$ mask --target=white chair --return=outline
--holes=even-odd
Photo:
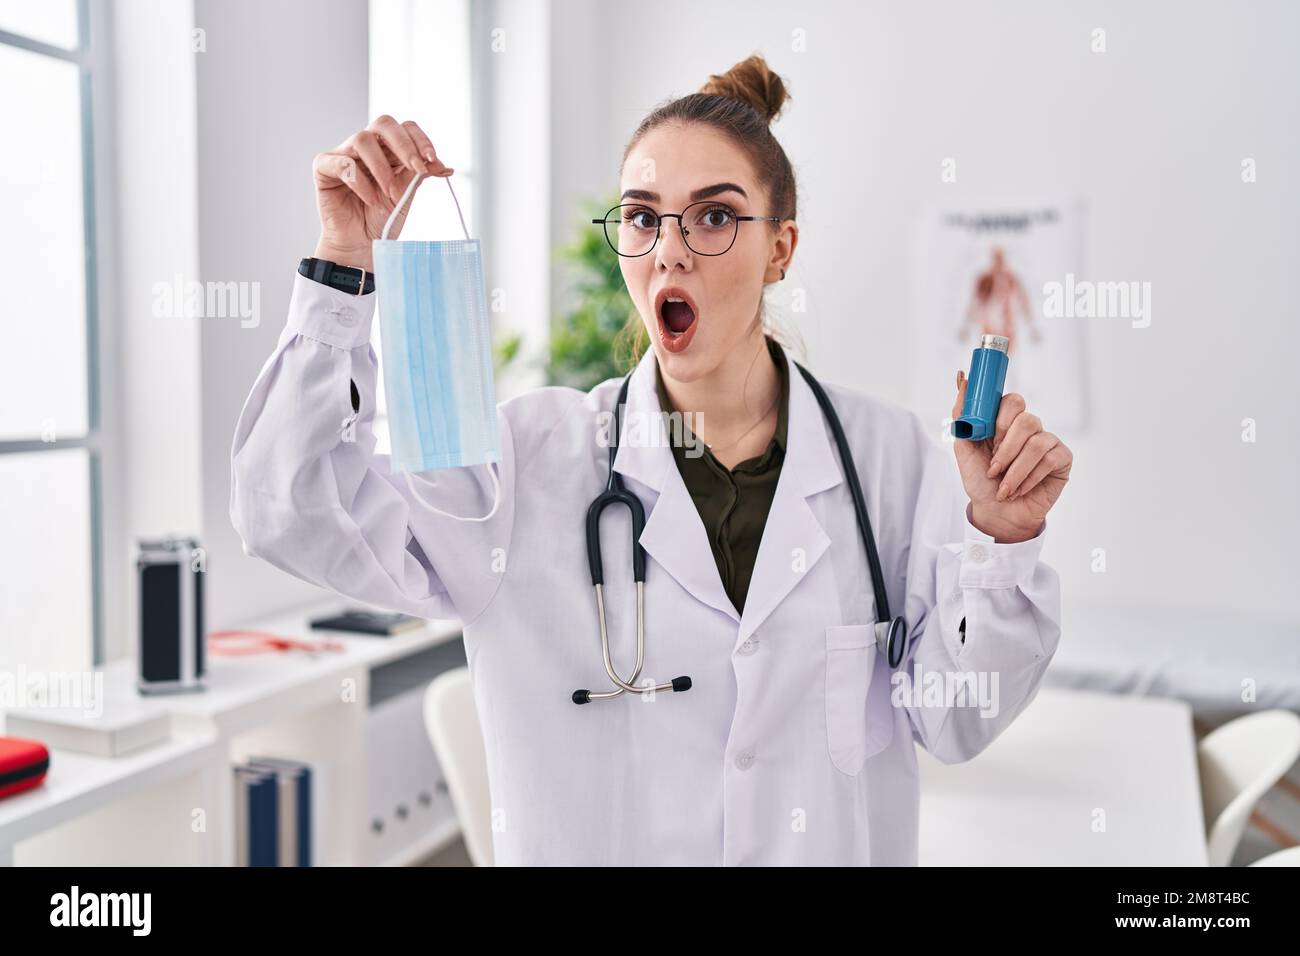
[[[1253,866],[1291,866],[1300,867],[1300,846],[1295,846],[1270,854],[1248,865]]]
[[[1300,717],[1287,710],[1270,710],[1232,720],[1209,733],[1198,745],[1202,799],[1206,822],[1209,865],[1228,866],[1240,840],[1252,811],[1259,800],[1300,758]]]
[[[441,674],[431,682],[424,697],[424,719],[436,756],[445,776],[451,798],[460,822],[463,837],[470,859],[475,866],[493,866],[490,800],[485,752],[475,706],[469,670],[462,667]]]

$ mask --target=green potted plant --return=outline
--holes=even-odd
[[[623,282],[617,254],[610,248],[600,227],[581,230],[575,242],[556,248],[555,258],[567,263],[574,278],[577,301],[573,309],[552,323],[545,374],[547,384],[569,386],[585,392],[606,379],[623,375],[628,369],[623,363],[635,340],[619,342],[619,337],[635,308]],[[495,348],[498,369],[503,369],[520,358],[522,338],[516,334],[503,338]],[[584,223],[601,216],[618,202],[589,203]],[[638,327],[638,337],[645,339],[644,330]]]

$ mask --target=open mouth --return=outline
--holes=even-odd
[[[692,298],[682,289],[668,288],[661,291],[656,297],[656,311],[659,321],[661,340],[670,351],[679,351],[685,348],[697,327],[698,311]]]
[[[684,333],[695,320],[695,313],[689,304],[682,299],[670,299],[666,300],[661,309],[661,313],[665,326],[670,334],[678,335]]]

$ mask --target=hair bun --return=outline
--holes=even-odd
[[[700,93],[713,94],[741,101],[752,107],[770,123],[778,116],[789,95],[781,77],[770,69],[763,57],[757,54],[753,54],[720,75],[713,74],[700,89]]]

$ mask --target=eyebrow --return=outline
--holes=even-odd
[[[735,191],[748,200],[747,194],[741,186],[730,182],[723,182],[695,190],[689,195],[692,201],[704,199],[724,192]],[[660,198],[659,194],[644,190],[630,189],[621,194],[624,200],[630,199],[657,202]]]

